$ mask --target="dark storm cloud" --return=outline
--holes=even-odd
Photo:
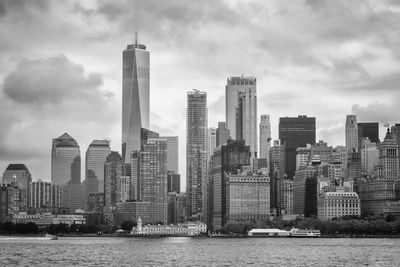
[[[392,103],[374,102],[364,106],[358,105],[352,105],[352,113],[356,115],[359,121],[376,121],[382,123],[399,123],[400,121],[398,102],[400,101],[400,97],[398,95]]]
[[[66,96],[78,98],[80,94],[85,94],[89,91],[92,91],[102,84],[102,78],[100,74],[96,73],[91,73],[85,75],[83,66],[72,62],[62,55],[43,59],[33,60],[24,60],[18,64],[15,70],[5,77],[4,81],[3,90],[8,97],[19,103],[32,103],[41,104],[46,103],[55,104],[61,102]]]

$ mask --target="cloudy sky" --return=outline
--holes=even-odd
[[[134,32],[138,29],[140,41],[145,44],[150,52],[151,70],[151,128],[163,135],[180,135],[180,170],[185,175],[186,92],[194,88],[208,92],[209,126],[214,127],[225,118],[224,90],[227,76],[249,75],[257,77],[258,114],[271,114],[272,136],[276,140],[279,117],[303,114],[317,117],[317,139],[322,139],[335,146],[344,144],[344,127],[346,114],[356,114],[359,121],[378,121],[384,123],[400,122],[400,0],[361,0],[235,1],[174,1],[44,1],[0,0],[0,173],[11,163],[25,163],[31,171],[34,179],[50,180],[51,139],[67,132],[79,142],[83,164],[85,150],[93,139],[111,138],[112,150],[120,151],[121,133],[121,78],[122,50],[134,40]],[[385,134],[382,126],[381,137]]]

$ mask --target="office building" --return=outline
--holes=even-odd
[[[311,158],[311,144],[307,144],[307,146],[305,147],[300,147],[296,149],[296,171],[303,167],[307,165]]]
[[[376,143],[370,141],[368,137],[363,139],[361,147],[361,170],[362,174],[368,176],[372,176],[375,168],[378,164],[379,158],[379,150],[376,144]]]
[[[218,127],[216,131],[216,147],[226,144],[230,136],[230,132],[228,128],[226,127],[226,123],[224,122],[218,122]]]
[[[270,151],[270,158],[271,162],[269,176],[270,174],[270,205],[273,210],[278,211],[279,209],[279,205],[280,197],[279,199],[280,191],[279,193],[280,188],[279,185],[281,180],[286,177],[286,151],[285,146],[281,144],[280,140],[275,140],[273,146]]]
[[[344,190],[338,190],[334,192],[323,192],[319,195],[318,200],[318,218],[322,220],[330,220],[334,218],[340,218],[344,216],[361,216],[360,202],[359,195],[355,192],[347,192],[343,189]]]
[[[175,192],[179,194],[180,192],[180,174],[177,174],[173,172],[168,171],[167,176],[167,192]]]
[[[211,126],[208,130],[208,158],[210,158],[212,156],[213,152],[216,147],[216,142],[217,134],[216,136],[217,129],[212,127]]]
[[[270,197],[269,178],[266,174],[247,172],[243,172],[238,174],[231,174],[227,176],[226,195],[226,215],[227,221],[252,221],[267,220],[270,215]]]
[[[301,167],[296,173],[293,180],[293,210],[294,214],[305,214],[307,206],[306,201],[306,193],[308,184],[307,183],[308,180],[315,178],[316,174],[316,169],[314,166],[308,165],[307,166]],[[311,184],[310,183],[309,188],[311,188]]]
[[[166,139],[167,141],[167,170],[172,172],[179,173],[179,137],[177,136],[162,136],[161,139]]]
[[[247,88],[242,92],[238,92],[238,102],[236,112],[236,140],[245,140],[246,145],[250,146],[251,158],[257,158],[258,147],[257,130],[257,103],[256,88]]]
[[[148,224],[155,223],[154,221],[155,215],[154,204],[149,202],[116,202],[114,225],[120,226],[123,221],[131,221],[135,222],[139,218],[143,219],[143,223]]]
[[[194,90],[187,93],[187,120],[186,169],[186,181],[187,207],[188,217],[204,220],[204,216],[205,208],[204,204],[206,201],[208,165],[207,162],[208,157],[207,150],[208,152],[207,138],[208,124],[207,93]]]
[[[317,154],[322,163],[323,162],[327,163],[331,162],[332,154],[332,147],[327,145],[327,143],[321,140],[317,143],[312,145],[311,148],[310,158],[314,158]]]
[[[358,123],[357,122],[359,147],[361,147],[363,138],[368,138],[371,142],[379,144],[378,143],[380,142],[379,135],[379,123],[377,122],[365,122],[363,123]]]
[[[121,201],[121,178],[124,173],[125,164],[122,157],[119,153],[115,151],[111,151],[110,155],[107,158],[104,167],[104,202],[105,212],[107,213],[114,209],[117,203]]]
[[[149,129],[149,115],[150,111],[149,107],[150,99],[150,66],[149,53],[146,49],[146,45],[139,44],[137,36],[134,44],[130,44],[123,52],[122,63],[123,67],[122,76],[122,154],[125,163],[130,163],[130,152],[136,150],[140,150],[140,142],[141,128]]]
[[[288,215],[293,214],[293,180],[292,180],[286,178],[282,179],[281,179],[279,184],[280,188],[280,196],[279,194],[280,199],[279,203],[280,203],[279,209],[281,215]]]
[[[180,194],[176,192],[169,192],[168,195],[168,224],[176,224],[183,223],[187,220],[184,219],[186,218],[185,213],[185,200],[186,198],[184,194]]]
[[[40,180],[36,180],[38,181],[31,182],[29,186],[29,198],[30,208],[36,212],[45,211],[56,211],[57,208],[61,206],[61,198],[62,194],[61,187],[57,185],[47,182]]]
[[[21,212],[25,211],[25,204],[23,198],[23,190],[19,187],[17,183],[12,182],[5,184],[0,184],[0,223],[11,221],[12,217],[17,214]]]
[[[358,130],[357,119],[355,115],[347,115],[346,119],[345,132],[345,141],[346,149],[347,151],[345,165],[347,169],[348,165],[349,157],[351,157],[351,153],[356,152],[358,152],[359,145],[358,136]]]
[[[297,117],[286,117],[280,118],[279,123],[279,138],[282,144],[285,145],[286,159],[286,171],[288,179],[292,179],[295,173],[296,167],[296,149],[299,147],[304,147],[308,144],[316,144],[316,121],[315,117],[299,116]]]
[[[24,208],[21,209],[26,210],[30,204],[29,201],[29,185],[32,181],[31,173],[30,172],[28,168],[23,164],[9,164],[3,174],[3,183],[11,183],[15,182],[22,191],[21,199],[23,207]]]
[[[226,187],[228,174],[238,174],[238,171],[244,166],[250,166],[250,150],[249,146],[246,146],[244,140],[228,140],[227,144],[217,147],[212,157],[211,171],[210,172],[212,183],[212,199],[210,200],[212,203],[212,213],[208,216],[212,216],[211,223],[214,230],[219,230],[224,226],[227,221],[226,213],[227,211],[227,191]]]
[[[227,80],[226,91],[225,95],[226,99],[226,126],[230,132],[230,136],[233,140],[237,139],[236,135],[237,131],[236,126],[236,112],[238,105],[238,96],[240,92],[245,92],[246,89],[250,89],[254,93],[256,89],[256,77],[249,77],[241,76],[239,77],[229,77]]]
[[[152,223],[167,223],[167,204],[168,198],[167,189],[167,140],[160,138],[148,138],[146,144],[143,144],[140,151],[133,151],[131,154],[131,174],[132,184],[136,184],[137,191],[135,200],[145,202],[149,202],[154,208],[154,216],[151,220]]]
[[[269,115],[261,115],[259,128],[260,134],[260,142],[259,147],[260,145],[260,150],[259,157],[261,158],[265,158],[267,161],[267,167],[269,170],[270,166],[270,160],[271,138],[271,130],[270,119]]]
[[[66,184],[71,181],[73,183],[81,183],[81,161],[79,145],[68,133],[64,133],[64,134],[57,138],[53,139],[52,146],[51,171],[51,180],[52,184],[59,185],[61,186]]]

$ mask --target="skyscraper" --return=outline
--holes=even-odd
[[[243,76],[239,77],[231,77],[227,79],[226,92],[225,96],[226,98],[226,125],[230,132],[231,139],[237,140],[236,133],[237,133],[236,126],[236,110],[238,106],[238,96],[239,92],[245,92],[246,89],[250,89],[255,95],[256,89],[256,77],[246,77]]]
[[[365,123],[357,123],[358,131],[358,138],[360,148],[362,145],[362,139],[366,137],[368,137],[371,142],[378,143],[380,142],[379,137],[379,123],[377,122],[369,122]]]
[[[89,146],[86,152],[86,163],[85,165],[87,186],[86,191],[88,194],[93,193],[104,193],[104,165],[108,157],[111,152],[109,140],[93,140]]]
[[[205,206],[202,204],[206,201],[207,183],[207,160],[208,156],[207,153],[208,149],[207,142],[208,121],[207,98],[206,92],[201,92],[197,90],[192,91],[187,93],[187,142],[186,149],[187,159],[186,163],[187,173],[186,185],[187,201],[187,209],[188,217],[195,217],[203,220]]]
[[[217,137],[216,133],[217,129],[213,127],[210,127],[208,130],[208,153],[209,159],[212,156],[213,152],[216,147],[216,141]]]
[[[112,151],[109,156],[108,156],[104,165],[104,206],[107,212],[111,210],[112,208],[116,206],[116,203],[121,201],[121,176],[123,176],[124,172],[125,165],[123,159],[119,153],[115,151]]]
[[[286,166],[287,178],[292,179],[295,173],[296,167],[296,149],[299,147],[306,147],[307,144],[315,144],[316,138],[316,121],[315,117],[309,117],[302,115],[304,116],[292,117],[286,117],[280,118],[279,125],[279,138],[284,146],[285,144],[286,156]]]
[[[355,115],[347,115],[346,120],[345,132],[346,136],[346,146],[347,152],[358,152],[358,146],[359,148],[358,139],[358,130],[357,119]]]
[[[250,145],[250,152],[252,157],[255,158],[257,157],[258,146],[257,131],[257,106],[256,87],[252,88],[247,88],[242,92],[238,92],[238,103],[236,111],[236,140],[245,140],[246,145]]]
[[[269,115],[261,115],[260,126],[259,124],[260,138],[260,142],[259,147],[260,145],[260,150],[259,157],[267,159],[267,168],[269,168],[270,164],[270,158],[271,138],[271,130],[270,119]]]
[[[136,35],[135,44],[130,44],[123,52],[123,69],[122,80],[123,78],[122,93],[122,156],[125,163],[130,163],[130,152],[134,150],[140,150],[140,140],[141,128],[149,128],[149,95],[150,91],[149,87],[150,79],[150,68],[149,53],[146,49],[145,45],[139,43]]]
[[[167,170],[172,172],[179,173],[179,137],[177,136],[162,136],[161,139],[166,139],[167,141]]]
[[[150,203],[154,209],[154,215],[151,219],[152,223],[167,223],[167,206],[168,202],[167,183],[167,140],[160,138],[148,138],[146,144],[143,144],[140,151],[133,151],[131,154],[131,169],[132,181],[136,182],[137,193],[136,194],[136,200]]]
[[[51,172],[51,182],[56,185],[65,185],[69,182],[76,183],[80,183],[81,179],[81,161],[79,145],[68,133],[64,133],[64,134],[57,138],[53,139],[52,145]]]
[[[21,203],[22,205],[22,209],[24,210],[30,205],[29,198],[29,185],[32,181],[31,173],[30,172],[28,168],[23,164],[9,164],[3,174],[3,183],[11,184],[11,183],[15,182],[21,190],[22,194],[20,198]]]
[[[224,122],[218,122],[218,127],[216,131],[216,147],[217,147],[221,145],[226,144],[228,139],[229,139],[230,133],[229,129],[227,128],[226,127],[226,123]]]

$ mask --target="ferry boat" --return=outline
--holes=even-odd
[[[320,230],[312,230],[304,229],[292,228],[289,233],[290,233],[290,237],[321,237],[321,235]]]

